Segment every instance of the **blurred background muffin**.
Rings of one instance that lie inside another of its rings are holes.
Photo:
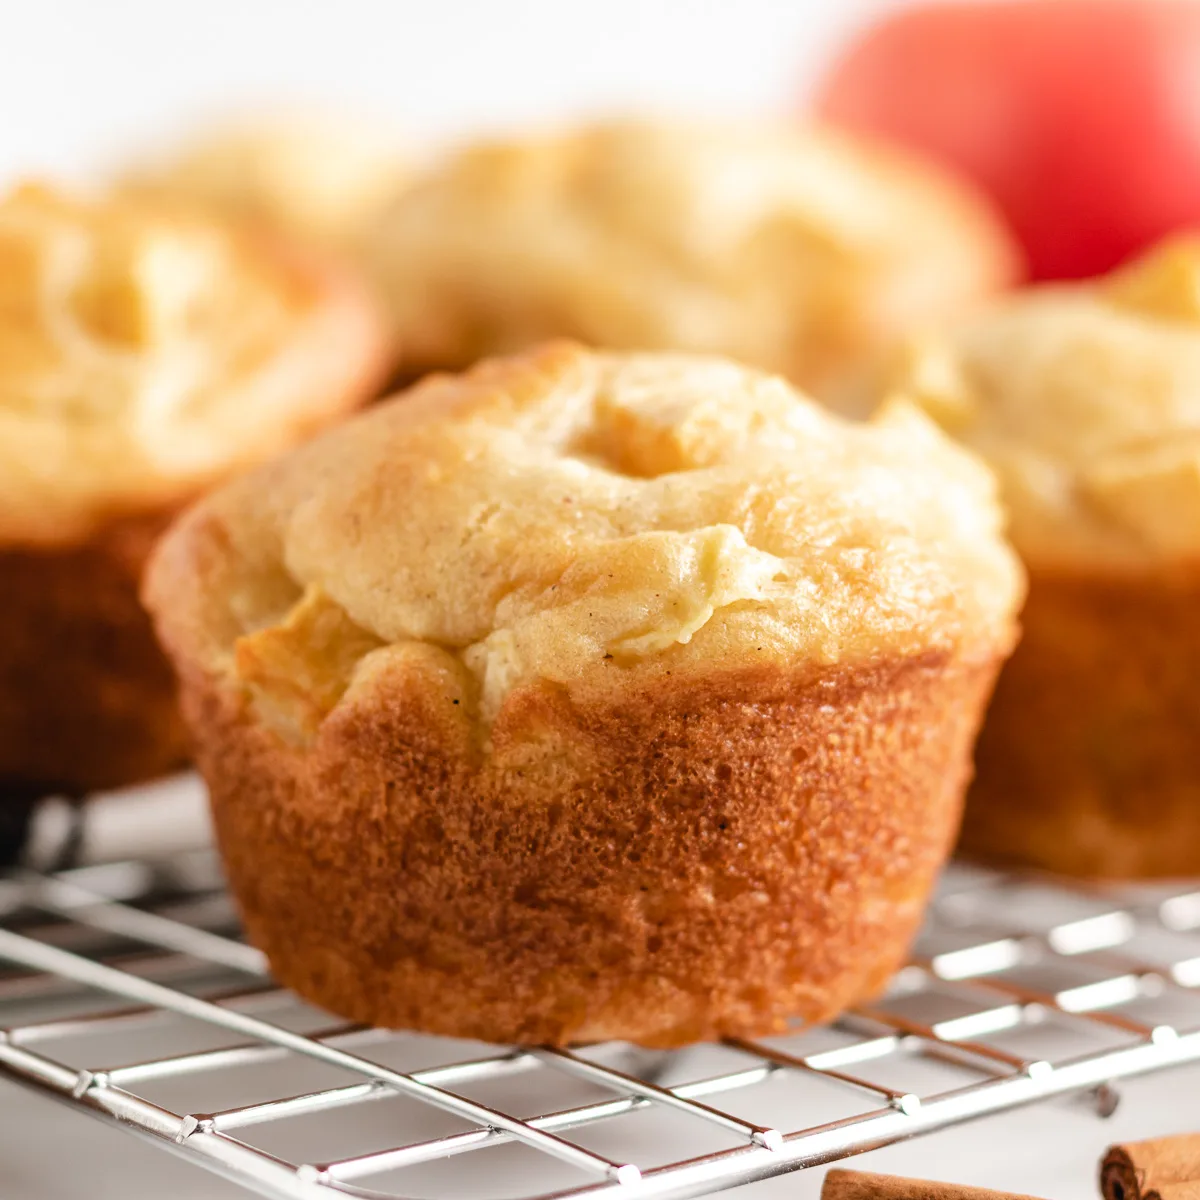
[[[157,160],[132,167],[122,182],[133,191],[192,203],[224,216],[245,221],[339,251],[348,251],[380,210],[400,190],[410,171],[395,134],[380,124],[322,113],[232,118],[197,132]]]
[[[137,598],[141,567],[155,536],[177,507],[210,483],[283,449],[369,396],[386,361],[374,306],[356,283],[319,257],[226,226],[189,210],[121,197],[79,197],[46,185],[26,185],[0,199],[0,629],[0,790],[61,789],[73,794],[147,778],[180,763],[187,754],[170,676]]]
[[[363,260],[388,308],[405,375],[465,366],[479,357],[563,334],[603,348],[714,351],[777,373],[818,391],[836,391],[900,333],[919,322],[952,312],[1014,281],[1018,268],[1013,245],[985,202],[959,181],[904,154],[822,128],[773,125],[628,121],[583,126],[561,133],[473,144],[436,164],[402,193],[363,242]]]
[[[1002,675],[979,743],[977,777],[968,802],[962,846],[974,856],[1080,874],[1106,876],[1171,875],[1200,871],[1200,279],[1200,240],[1165,242],[1141,260],[1093,284],[1044,286],[1016,294],[912,351],[896,383],[952,434],[985,457],[998,474],[1010,519],[1010,533],[1030,572],[1030,595],[1022,616],[1023,640]]]

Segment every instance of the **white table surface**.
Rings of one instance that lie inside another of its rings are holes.
[[[1115,1116],[1102,1122],[1078,1101],[1028,1108],[863,1155],[838,1165],[986,1186],[1056,1200],[1097,1200],[1096,1167],[1104,1148],[1112,1142],[1200,1128],[1200,1070],[1183,1070],[1122,1085],[1122,1105]],[[125,1200],[232,1200],[251,1194],[162,1150],[9,1084],[0,1084],[0,1195],[6,1200]],[[788,1196],[817,1198],[825,1168],[816,1168],[745,1187],[733,1194],[759,1200]]]

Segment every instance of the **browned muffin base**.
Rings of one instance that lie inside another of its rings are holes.
[[[255,722],[240,702],[201,676],[185,681],[184,700],[212,797],[219,841],[248,932],[282,982],[324,1007],[363,1022],[494,1041],[549,1043],[621,1038],[656,1047],[780,1029],[790,1017],[818,1021],[881,989],[905,955],[938,870],[956,833],[974,735],[999,662],[933,656],[811,676],[766,669],[666,686],[610,705],[579,706],[550,686],[511,696],[493,733],[494,752],[486,760],[468,742],[460,706],[471,702],[447,672],[385,680],[344,699],[307,749],[291,748]]]
[[[1200,579],[1196,575],[1101,578],[1034,572],[1023,618],[1024,638],[1001,675],[977,750],[977,778],[969,795],[961,846],[966,853],[999,864],[1026,864],[1074,875],[1121,878],[1181,875],[1200,873]]]
[[[165,515],[117,521],[82,545],[44,549],[0,549],[0,780],[0,795],[39,789],[76,795],[154,777],[182,764],[187,758],[186,732],[177,710],[175,682],[137,595],[146,556],[166,519]]]

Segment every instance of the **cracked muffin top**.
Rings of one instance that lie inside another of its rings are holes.
[[[1043,286],[1019,293],[907,347],[893,380],[898,391],[913,398],[951,434],[987,459],[999,477],[1015,544],[1029,563],[1042,567],[1131,566],[1200,559],[1200,239],[1183,237],[1169,240],[1108,277],[1083,285]]]
[[[939,316],[1012,281],[1016,260],[1009,240],[983,201],[935,168],[832,130],[814,127],[625,122],[601,123],[546,137],[476,144],[451,155],[404,191],[365,238],[364,269],[374,274],[391,312],[396,339],[409,370],[464,367],[485,354],[512,351],[547,337],[572,337],[604,349],[715,352],[786,375],[806,387],[833,387],[859,360],[924,318]]]
[[[360,692],[389,673],[436,667],[463,697],[462,716],[488,727],[511,694],[538,682],[565,686],[575,695],[603,695],[669,674],[862,663],[939,651],[983,656],[1008,649],[1024,584],[1020,568],[1000,534],[1001,518],[989,472],[913,408],[897,400],[866,424],[851,424],[820,409],[782,380],[719,359],[679,355],[608,355],[556,342],[455,376],[438,376],[205,499],[169,533],[151,569],[147,598],[174,656],[243,690],[283,733],[301,738],[311,733],[349,688]]]
[[[323,261],[187,211],[123,197],[86,198],[31,183],[0,197],[0,541],[46,545],[81,538],[111,518],[178,502],[212,479],[292,445],[299,435],[362,399],[381,370],[384,353],[376,312],[359,288]]]

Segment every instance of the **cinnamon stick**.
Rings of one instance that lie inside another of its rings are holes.
[[[1190,1134],[1110,1146],[1101,1163],[1100,1187],[1105,1200],[1200,1200],[1200,1134]]]
[[[842,1169],[833,1169],[826,1174],[820,1200],[1037,1200],[1032,1197],[996,1191],[978,1187]],[[1176,1200],[1164,1195],[1163,1200]]]

